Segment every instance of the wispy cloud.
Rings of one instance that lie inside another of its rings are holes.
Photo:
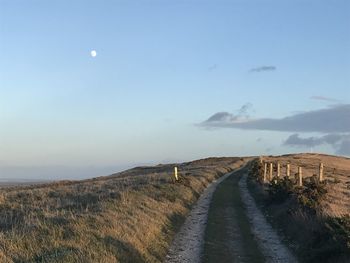
[[[274,66],[259,66],[261,67],[256,67],[249,70],[249,72],[258,72],[271,71],[275,71],[277,68]]]
[[[335,102],[339,103],[341,101],[336,99],[323,96],[311,96],[310,99],[315,100],[317,100],[329,102]]]
[[[268,153],[271,152],[274,148],[273,147],[269,147],[264,150]]]
[[[218,65],[216,64],[214,64],[208,67],[208,71],[213,71],[217,69],[218,67]]]
[[[337,152],[338,154],[350,156],[350,139],[346,140],[343,140],[339,147],[338,146]]]
[[[205,123],[211,124],[209,123],[233,123],[245,120],[245,121],[249,119],[250,115],[250,111],[252,110],[252,104],[250,103],[246,103],[234,114],[233,114],[226,112],[218,112],[214,114],[210,117],[204,122],[201,124],[204,124],[203,127],[204,126],[210,126],[212,125],[204,125],[206,124]],[[213,125],[214,128],[216,126],[214,125]]]
[[[274,131],[297,132],[310,132],[333,133],[346,133],[350,132],[350,104],[343,104],[341,105],[337,105],[323,109],[299,113],[279,119],[270,118],[254,119],[250,118],[249,115],[242,116],[242,114],[234,114],[227,112],[220,112],[213,115],[199,125],[205,127],[214,127],[231,128],[253,130],[267,130]]]
[[[236,113],[222,112],[217,112],[199,125],[203,127],[230,128],[250,130],[264,130],[288,132],[294,132],[294,134],[290,135],[283,144],[292,147],[313,147],[321,145],[331,145],[337,154],[346,155],[350,155],[350,104],[340,104],[331,106],[327,108],[317,110],[298,113],[279,119],[270,118],[252,119],[249,113],[252,107],[249,103],[244,105]],[[325,134],[321,136],[302,137],[298,134],[303,132],[316,132]]]
[[[350,155],[350,134],[328,134],[323,136],[315,137],[309,137],[303,138],[298,134],[291,134],[283,144],[288,146],[299,147],[313,147],[325,144],[331,145],[335,150],[337,154],[348,155]]]

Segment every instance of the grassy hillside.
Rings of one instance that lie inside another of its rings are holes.
[[[173,165],[160,165],[153,167],[140,167],[109,176],[80,181],[63,181],[44,185],[6,188],[0,189],[0,262],[157,262],[161,262],[164,258],[173,236],[183,221],[191,206],[209,183],[224,174],[231,171],[245,163],[246,159],[234,158],[210,158],[177,165],[182,178],[181,183],[172,183]]]
[[[299,256],[300,262],[349,262],[350,254],[350,159],[348,158],[316,154],[298,154],[294,155],[272,156],[262,158],[264,162],[281,163],[281,177],[268,185],[263,186],[255,180],[262,171],[261,165],[257,159],[253,166],[249,184],[250,189],[265,214],[286,239],[285,241]],[[294,176],[297,172],[297,166],[303,167],[303,186],[298,188]],[[324,163],[324,169],[325,180],[319,184],[317,179],[318,169],[320,162]],[[291,178],[286,180],[284,169],[287,163],[291,163]]]
[[[318,168],[321,161],[324,165],[324,179],[330,183],[327,184],[328,192],[324,199],[322,199],[321,209],[323,214],[335,217],[339,217],[345,215],[350,215],[350,159],[345,157],[334,156],[319,154],[295,154],[293,155],[287,155],[272,157],[264,157],[263,159],[268,162],[280,162],[282,167],[281,171],[283,176],[285,164],[289,162],[291,166],[291,174],[293,178],[296,172],[297,174],[297,166],[301,166],[303,170],[303,176],[307,182],[312,178],[311,177],[318,174]]]

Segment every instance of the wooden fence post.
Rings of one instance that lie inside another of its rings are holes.
[[[264,166],[263,181],[263,183],[266,183],[267,181],[267,177],[266,179],[267,175],[267,164],[265,161]]]
[[[273,177],[273,164],[274,163],[270,162],[269,177],[269,181],[271,181]]]
[[[278,161],[277,166],[277,176],[279,179],[280,175],[280,164]]]
[[[302,167],[299,166],[298,169],[298,186],[301,186],[299,187],[303,186],[302,177]]]
[[[286,176],[289,180],[290,174],[290,166],[289,162],[286,166]]]
[[[319,170],[319,182],[322,182],[323,180],[323,175],[324,167],[323,163],[320,163]]]
[[[178,170],[176,166],[174,168],[174,172],[175,180],[178,181]]]

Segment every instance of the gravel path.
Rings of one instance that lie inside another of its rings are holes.
[[[243,202],[246,208],[247,215],[251,225],[252,231],[254,234],[260,248],[265,257],[266,262],[279,262],[288,263],[297,262],[297,261],[292,254],[285,245],[283,245],[281,241],[276,232],[272,229],[271,225],[267,222],[264,216],[257,207],[255,202],[253,198],[250,194],[247,187],[247,174],[245,173],[242,177],[239,182],[240,191]]]
[[[165,260],[166,263],[187,263],[185,262],[197,263],[201,262],[201,257],[203,253],[204,236],[207,223],[209,209],[213,194],[219,184],[233,173],[229,173],[216,180],[206,188],[191,211],[182,227],[176,236]],[[291,263],[298,262],[285,245],[281,241],[279,237],[257,207],[253,198],[250,194],[247,185],[247,174],[242,172],[242,177],[236,181],[237,189],[240,195],[242,202],[241,206],[245,207],[244,212],[246,215],[244,222],[249,225],[257,243],[257,248],[268,263]],[[249,262],[246,253],[246,248],[242,248],[242,232],[237,223],[236,210],[228,207],[222,215],[224,216],[224,224],[227,229],[229,238],[222,244],[228,247],[229,254],[232,254],[237,262]]]
[[[166,263],[186,263],[184,262],[199,263],[200,261],[202,252],[205,229],[207,221],[208,212],[212,195],[216,188],[218,184],[219,184],[228,177],[232,173],[228,173],[210,184],[204,191],[191,211],[186,220],[184,224],[181,228],[178,234],[176,235],[172,245],[166,258]]]

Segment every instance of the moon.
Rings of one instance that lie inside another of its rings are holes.
[[[97,54],[96,50],[92,50],[90,53],[91,57],[96,57],[97,55]]]

